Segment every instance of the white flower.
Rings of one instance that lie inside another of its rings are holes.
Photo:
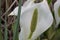
[[[36,4],[32,1],[29,2],[29,4],[24,4],[28,6],[24,6],[23,4],[21,11],[21,16],[20,21],[21,27],[21,31],[19,35],[19,40],[34,40],[38,37],[50,27],[51,27],[51,26],[53,22],[53,17],[48,5],[47,1],[45,0],[44,0],[40,3],[36,3]],[[37,11],[37,15],[36,13],[37,19],[36,28],[33,33],[30,39],[29,38],[31,31],[31,23],[34,12],[34,10]],[[17,15],[17,13],[18,12],[14,11],[13,12],[12,11],[10,15],[15,15],[13,14]],[[18,11],[18,7],[17,10]],[[28,3],[28,2],[27,1],[27,3]]]
[[[32,40],[34,40],[45,31],[50,27],[53,21],[53,18],[50,10],[46,1],[44,0],[43,2],[35,4],[36,5],[31,5],[30,8],[26,9],[21,16],[22,21],[21,24],[22,22],[21,26],[22,26],[19,38],[21,40],[28,40],[29,35],[31,31],[30,28],[32,17],[34,9],[37,8],[38,12],[38,16],[37,25],[35,31],[34,31],[32,36],[31,39]]]
[[[55,4],[54,5],[54,9],[55,15],[54,13],[56,21],[56,25],[57,27],[60,22],[60,0],[57,0]]]

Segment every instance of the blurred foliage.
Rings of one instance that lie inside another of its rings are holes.
[[[52,2],[52,0],[47,0],[48,4],[50,5]]]
[[[57,29],[56,33],[52,39],[53,40],[60,40],[60,28],[58,29]]]
[[[1,26],[1,0],[0,1],[0,40],[3,40],[2,32],[1,29],[2,31]]]
[[[14,32],[13,35],[13,40],[19,40],[19,31],[18,33],[19,25],[20,20],[21,8],[21,0],[19,0],[18,7],[19,5],[18,12],[17,19],[16,20],[16,24],[14,26],[16,27]],[[16,37],[17,37],[17,38],[16,39]]]

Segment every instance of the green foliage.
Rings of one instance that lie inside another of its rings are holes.
[[[5,16],[5,29],[4,34],[5,32],[4,36],[4,40],[8,40],[8,33],[7,24],[7,20],[6,22],[7,18],[7,13]],[[6,2],[6,11],[8,9],[8,5],[7,0],[5,0]]]
[[[1,28],[1,0],[0,1],[0,40],[4,40],[3,39]]]
[[[1,31],[1,27],[0,29],[0,40],[3,40],[2,32]]]
[[[17,29],[16,25],[17,23],[17,22],[16,20],[12,26],[13,34],[13,40],[16,39],[14,40],[18,40],[18,30],[16,34],[15,33]]]
[[[51,40],[54,36],[55,34],[54,23],[53,24],[45,33],[45,34],[47,37],[47,39]]]
[[[48,4],[50,5],[52,2],[52,0],[47,0]]]
[[[58,12],[59,18],[60,16],[60,7],[59,5]]]
[[[30,39],[32,35],[36,28],[37,23],[38,11],[39,10],[35,9],[33,15],[30,28],[31,32],[29,36],[29,40]]]
[[[35,40],[40,40],[40,37],[39,37]]]
[[[56,33],[52,40],[60,40],[60,28],[58,29],[57,29]]]
[[[15,26],[17,21],[15,21],[12,25],[13,34],[14,34],[16,27],[17,26]]]

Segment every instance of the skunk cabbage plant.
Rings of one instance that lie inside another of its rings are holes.
[[[38,37],[49,28],[50,28],[53,22],[53,17],[48,5],[47,0],[43,0],[42,2],[38,3],[34,3],[34,1],[30,0],[31,1],[27,0],[24,4],[21,9],[21,13],[20,20],[21,32],[19,34],[19,40],[34,40],[38,38],[36,37]],[[18,11],[18,6],[8,15],[16,15],[17,17]],[[27,3],[28,3],[28,4],[27,5]]]
[[[54,10],[56,22],[56,26],[58,26],[60,22],[60,0],[57,0],[54,5]]]

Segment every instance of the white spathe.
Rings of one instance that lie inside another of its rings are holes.
[[[60,0],[57,0],[55,4],[54,5],[54,13],[56,21],[56,25],[57,27],[60,22],[60,18],[58,14],[58,9],[60,6]]]
[[[39,9],[38,10],[38,18],[36,30],[34,32],[30,40],[34,40],[40,35],[44,32],[52,25],[53,21],[53,17],[51,12],[47,3],[47,1],[43,1],[43,2],[35,4],[36,5],[31,5],[30,8],[26,9],[21,16],[22,21],[21,24],[22,27],[21,30],[19,37],[19,40],[28,40],[28,39],[30,32],[30,26],[32,18],[33,13],[35,8]]]
[[[21,8],[21,17],[20,18],[21,31],[19,35],[19,40],[35,40],[37,37],[39,37],[42,33],[45,32],[48,28],[51,27],[52,23],[53,23],[53,17],[51,11],[50,11],[48,4],[46,0],[43,0],[41,3],[36,3],[36,4],[33,1],[30,1],[29,3],[27,2],[25,5],[22,6],[22,8]],[[31,25],[32,17],[33,16],[34,9],[37,8],[38,11],[38,20],[37,20],[37,25],[35,31],[34,31],[32,36],[31,39],[28,39],[31,30],[30,30],[30,25]],[[15,9],[10,13],[10,15],[17,15],[18,12],[18,7],[16,7],[17,9]],[[27,3],[28,3],[28,4]],[[27,5],[27,6],[26,6]],[[14,11],[15,10],[15,11]],[[17,11],[17,12],[16,12]]]

